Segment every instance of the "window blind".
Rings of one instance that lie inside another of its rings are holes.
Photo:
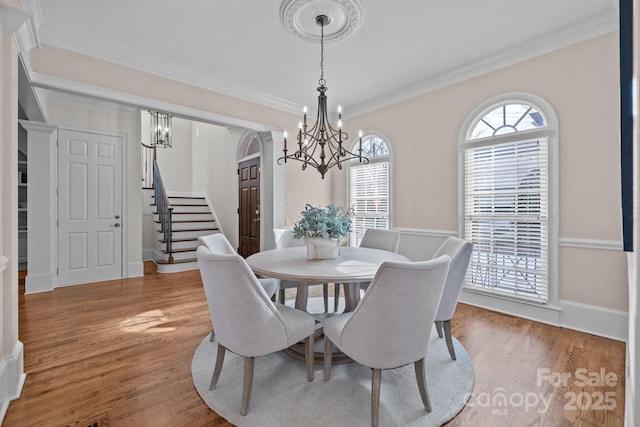
[[[534,138],[487,145],[469,145],[464,151],[465,173],[464,210],[465,239],[473,242],[474,249],[465,281],[465,287],[509,295],[538,302],[548,302],[548,181],[548,143],[547,138]]]
[[[389,161],[382,161],[363,165],[349,166],[350,198],[350,205],[355,214],[352,220],[352,232],[350,236],[350,246],[358,246],[367,228],[384,229],[389,229]]]

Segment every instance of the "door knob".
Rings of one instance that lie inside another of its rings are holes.
[[[115,228],[120,227],[120,223],[116,223],[115,225],[114,223],[114,227],[117,227]]]

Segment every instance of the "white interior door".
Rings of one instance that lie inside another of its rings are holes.
[[[59,133],[58,166],[58,285],[69,285],[122,278],[122,137],[61,129]]]

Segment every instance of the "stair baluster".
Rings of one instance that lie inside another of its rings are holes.
[[[173,209],[170,205],[169,200],[163,185],[158,165],[156,160],[154,158],[153,167],[154,196],[162,232],[166,245],[166,250],[168,254],[168,262],[173,264],[172,239],[172,213]]]

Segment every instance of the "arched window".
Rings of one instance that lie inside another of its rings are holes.
[[[355,215],[352,222],[352,232],[350,236],[350,246],[358,246],[367,228],[384,229],[390,229],[390,187],[389,183],[390,169],[390,154],[389,145],[386,138],[376,133],[368,133],[362,137],[362,145],[363,155],[369,158],[369,164],[360,163],[356,160],[349,161],[348,172],[349,205],[354,211]],[[356,153],[359,148],[359,141],[355,142],[351,151]]]
[[[550,145],[556,143],[555,117],[551,108],[543,101],[524,95],[522,99],[505,98],[477,110],[467,122],[461,144],[462,185],[461,224],[465,239],[473,242],[474,248],[465,283],[465,288],[543,303],[549,302],[550,271],[549,266],[550,241],[555,242],[551,232],[550,210],[554,208],[550,194],[552,171],[550,157]],[[545,110],[535,103],[546,105]]]
[[[245,140],[244,153],[244,158],[255,154],[260,154],[260,143],[259,139],[257,135],[251,135]]]

